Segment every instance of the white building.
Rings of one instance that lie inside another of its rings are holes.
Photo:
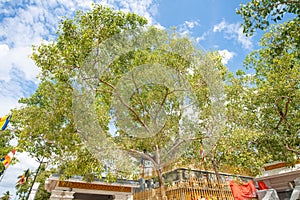
[[[73,178],[66,180],[59,180],[59,177],[51,176],[46,180],[45,187],[48,192],[51,192],[50,200],[62,200],[66,199],[83,200],[132,200],[133,198],[133,193],[135,188],[139,188],[140,186],[138,182],[130,181],[125,181],[121,183],[120,181],[115,183],[109,183],[102,181],[95,181],[89,183],[80,179],[82,178]]]
[[[300,163],[295,165],[294,167],[288,167],[286,163],[282,162],[277,162],[265,166],[264,171],[261,176],[260,176],[254,179],[257,181],[263,181],[268,187],[276,190],[280,200],[289,200],[291,197],[295,187],[298,184],[294,181],[298,178],[300,178]]]

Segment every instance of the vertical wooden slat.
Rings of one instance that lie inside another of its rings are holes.
[[[165,189],[168,200],[197,200],[203,197],[208,198],[220,199],[225,200],[234,200],[230,187],[228,187],[228,182],[218,184],[217,182],[212,180],[208,181],[206,178],[200,179],[193,179],[175,183],[171,186],[167,187]],[[138,192],[134,194],[134,200],[156,200],[160,199],[160,189],[147,190],[146,191]]]

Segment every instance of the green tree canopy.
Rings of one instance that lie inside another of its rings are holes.
[[[222,80],[217,81],[224,68],[219,55],[212,53],[205,53],[195,48],[190,39],[186,37],[180,37],[173,33],[151,27],[139,29],[146,23],[145,19],[130,13],[117,12],[101,6],[96,6],[89,12],[78,12],[74,19],[65,19],[60,23],[57,41],[35,47],[32,58],[41,70],[40,78],[41,82],[37,91],[30,97],[19,100],[25,107],[14,111],[14,125],[18,127],[19,147],[35,157],[45,158],[50,162],[59,164],[61,172],[66,176],[77,175],[84,175],[88,180],[91,173],[101,176],[103,170],[118,174],[122,178],[129,172],[138,173],[137,169],[140,159],[150,160],[158,173],[161,182],[162,167],[170,164],[178,159],[177,155],[186,150],[187,144],[191,141],[203,139],[205,133],[209,139],[208,145],[216,142],[213,136],[218,135],[221,130],[219,124],[222,119],[220,113],[223,94],[219,86]],[[199,111],[193,109],[198,107]]]
[[[83,145],[79,136],[76,131],[72,111],[72,99],[73,95],[72,90],[71,79],[82,64],[95,45],[95,41],[101,42],[110,36],[125,30],[129,30],[144,25],[147,20],[134,14],[128,13],[117,12],[102,6],[97,5],[90,11],[86,12],[78,11],[73,19],[65,19],[61,21],[58,32],[58,36],[55,42],[47,43],[34,47],[34,51],[32,58],[41,70],[40,78],[41,82],[36,92],[30,98],[24,98],[19,101],[24,107],[14,111],[14,118],[13,122],[19,139],[18,144],[19,149],[29,152],[32,156],[41,160],[44,158],[53,164],[59,163],[65,176],[75,175],[77,174],[84,175],[92,172],[99,173],[103,170],[102,165]]]
[[[283,41],[285,45],[282,49],[281,53],[276,52],[273,47],[274,43],[273,40],[279,34],[281,25],[277,25],[268,33],[266,33],[262,39],[261,44],[263,48],[249,55],[245,62],[247,67],[255,69],[256,73],[250,83],[256,86],[249,89],[249,103],[251,102],[253,108],[248,110],[254,112],[255,107],[255,114],[252,114],[252,127],[261,132],[265,133],[257,142],[260,148],[272,153],[275,160],[291,161],[298,158],[299,154],[299,137],[300,123],[299,119],[300,93],[299,83],[300,79],[300,51],[295,45],[294,41],[287,39]]]
[[[267,31],[261,39],[261,49],[254,51],[246,58],[245,63],[246,68],[254,70],[252,75],[241,72],[239,80],[241,84],[239,96],[237,102],[243,107],[246,112],[241,112],[239,118],[244,119],[240,125],[260,134],[251,142],[259,153],[268,156],[270,161],[280,160],[294,163],[299,157],[299,74],[299,58],[300,40],[299,36],[300,26],[300,4],[298,1],[282,0],[252,0],[242,6],[237,10],[237,14],[241,15],[244,21],[243,26],[245,34],[252,35],[258,29]]]

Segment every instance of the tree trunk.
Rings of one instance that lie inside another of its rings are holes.
[[[220,184],[220,176],[218,166],[216,161],[214,157],[212,158],[212,162],[214,169],[217,180],[217,183]]]
[[[211,159],[214,169],[217,180],[217,183],[220,184],[220,176],[219,172],[218,165],[215,159],[215,155],[217,146],[215,145],[214,145],[212,153],[212,157]]]
[[[156,172],[158,177],[160,192],[160,196],[161,200],[167,200],[166,193],[165,194],[165,189],[163,181],[162,170],[160,169],[156,169]]]

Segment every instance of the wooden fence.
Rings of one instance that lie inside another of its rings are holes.
[[[217,182],[213,181],[209,181],[208,183],[206,179],[196,180],[198,179],[192,179],[174,183],[173,184],[165,187],[167,200],[205,200],[203,199],[210,200],[234,200],[233,196],[228,183],[217,184]],[[160,200],[160,189],[159,188],[155,189],[147,190],[139,192],[134,194],[134,200]]]

